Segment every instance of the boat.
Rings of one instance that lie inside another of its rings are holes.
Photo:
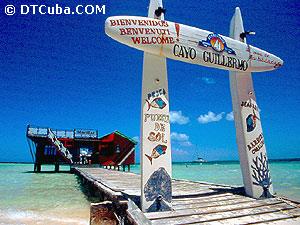
[[[198,157],[197,160],[192,161],[192,163],[203,163],[207,162],[207,161],[200,157]]]

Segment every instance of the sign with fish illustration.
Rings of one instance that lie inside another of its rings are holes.
[[[142,170],[143,175],[142,181],[143,185],[149,184],[150,177],[152,177],[151,185],[160,183],[153,180],[156,176],[152,176],[154,172],[162,168],[164,168],[159,170],[167,174],[165,177],[171,177],[171,158],[170,133],[169,110],[169,106],[167,98],[168,96],[167,87],[165,87],[166,92],[165,95],[161,95],[158,97],[150,97],[150,99],[144,99],[143,115],[142,122],[142,133],[143,131],[142,140],[141,150],[142,165],[143,169]],[[142,195],[144,207],[144,211],[150,211],[156,208],[156,200],[153,196],[150,199],[151,193],[148,193],[148,190],[158,189],[161,187],[155,187],[149,188],[144,187]],[[169,118],[167,119],[158,119],[160,118]],[[166,199],[162,199],[161,201],[166,201]],[[167,194],[171,196],[171,193]],[[146,199],[145,196],[149,196]]]
[[[241,114],[243,122],[243,130],[245,133],[245,138],[247,146],[249,152],[253,153],[253,154],[258,151],[253,151],[253,148],[257,146],[260,142],[264,143],[261,125],[259,117],[259,109],[254,99],[250,98],[246,103],[248,104],[240,104],[241,110]],[[245,105],[251,105],[254,107],[252,108],[248,107]],[[259,150],[260,150],[263,147],[261,146]]]
[[[166,58],[144,52],[142,88],[141,131],[141,179],[141,207],[143,212],[170,210],[172,197],[171,178],[172,171],[171,168],[171,152],[169,102],[167,74]],[[159,18],[155,13],[158,7],[162,7],[162,0],[150,0],[149,12],[148,16],[152,18],[161,19],[160,24],[150,24],[168,35],[168,24],[163,21],[163,13]]]
[[[162,109],[166,106],[166,102],[164,102],[164,100],[160,97],[153,99],[150,103],[147,99],[146,101],[148,104],[148,111],[151,107],[155,108]]]
[[[260,174],[256,170],[259,165],[258,158],[264,158],[264,162],[262,162],[266,171],[269,167],[268,166],[268,162],[266,154],[266,150],[264,136],[262,130],[260,117],[259,112],[259,108],[257,104],[253,98],[250,99],[241,103],[240,106],[242,123],[242,127],[244,135],[245,141],[245,155],[246,153],[249,161],[250,161],[249,165],[249,169],[252,174],[250,178],[253,185],[253,197],[257,198],[261,198],[263,196],[262,192],[266,193],[266,190],[262,190],[266,187],[257,184],[259,177],[255,177],[252,173],[256,173]],[[268,172],[268,188],[267,192],[272,196],[273,190],[269,169]]]
[[[273,188],[269,168],[264,137],[262,129],[259,108],[256,102],[255,92],[253,87],[252,76],[250,72],[230,72],[230,85],[236,132],[238,148],[243,179],[244,186],[246,194],[247,195],[254,198],[267,198],[273,196]],[[231,21],[230,30],[230,37],[246,44],[246,40],[241,38],[241,34],[244,33],[243,23],[241,15],[240,9],[236,8],[235,13]]]
[[[166,153],[167,147],[166,145],[157,145],[152,151],[151,155],[149,155],[145,154],[145,155],[149,160],[152,166],[152,160],[157,158]]]
[[[254,130],[256,126],[256,121],[259,120],[261,120],[256,116],[255,111],[256,110],[253,110],[253,114],[249,114],[247,118],[246,119],[247,128],[247,132],[250,132]]]

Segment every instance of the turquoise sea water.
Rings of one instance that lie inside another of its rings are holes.
[[[223,184],[239,186],[243,186],[241,171],[239,162],[236,161],[230,162],[218,162],[198,164],[188,163],[173,163],[172,170],[172,174],[173,178],[190,180],[195,181],[203,181],[211,183]],[[280,196],[284,196],[300,201],[300,161],[292,161],[290,162],[270,162],[270,166],[271,176],[275,192]],[[140,165],[135,165],[131,167],[131,171],[135,173],[140,173]]]
[[[0,164],[0,224],[89,224],[89,209],[90,201],[83,192],[80,183],[75,175],[68,173],[32,173],[33,165],[29,164]],[[239,162],[221,162],[219,163],[199,164],[173,163],[173,177],[175,178],[215,183],[242,186],[242,181]],[[274,188],[277,194],[300,200],[300,162],[271,162],[270,167]],[[135,165],[130,168],[132,172],[139,173],[140,165]],[[54,166],[43,166],[42,170],[54,171]],[[61,169],[68,171],[70,167],[66,166]]]
[[[29,164],[0,164],[0,224],[54,224],[89,224],[89,207],[90,203],[82,191],[79,183],[75,175],[68,173],[32,173],[33,165]],[[47,170],[52,171],[54,170],[54,166],[42,166],[43,171]],[[62,167],[62,170],[69,170],[70,167]]]

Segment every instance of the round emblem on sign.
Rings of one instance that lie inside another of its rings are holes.
[[[224,42],[217,36],[215,36],[211,38],[210,41],[212,47],[215,51],[222,52],[225,48]]]
[[[214,50],[218,52],[222,52],[225,51],[229,54],[231,54],[236,55],[235,51],[231,48],[228,47],[225,41],[220,35],[212,33],[208,35],[206,40],[199,41],[198,46],[206,47],[204,48],[210,47]]]

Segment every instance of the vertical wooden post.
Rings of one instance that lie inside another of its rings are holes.
[[[38,163],[36,165],[36,172],[41,172],[41,165],[42,164]]]
[[[118,221],[114,213],[114,208],[112,202],[106,201],[105,202],[97,203],[91,203],[90,210],[90,225],[117,225],[118,223]]]
[[[230,85],[234,115],[237,141],[244,186],[246,194],[255,198],[260,198],[271,197],[273,194],[273,188],[269,170],[267,154],[261,124],[259,109],[256,100],[251,73],[239,72],[230,72]],[[235,8],[235,13],[231,21],[230,30],[230,37],[245,43],[246,39],[241,39],[240,34],[244,32],[243,23],[241,13],[239,8]],[[251,47],[248,45],[249,58],[251,64]]]
[[[59,166],[60,166],[58,161],[57,163],[56,161],[55,166],[55,172],[59,172]]]
[[[169,112],[169,105],[168,84],[167,75],[166,58],[150,54],[145,52],[144,55],[143,70],[141,122],[141,204],[143,212],[169,210],[171,205],[172,196],[171,185],[171,152],[170,135]],[[148,15],[149,18],[164,19],[164,16],[162,12],[162,0],[150,0]]]

